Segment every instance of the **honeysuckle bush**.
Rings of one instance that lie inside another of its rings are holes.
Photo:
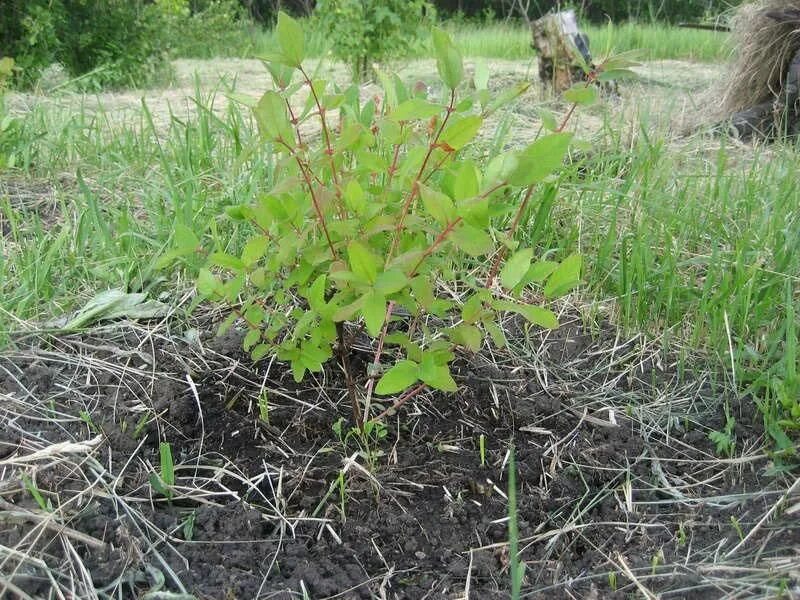
[[[296,382],[321,370],[337,351],[346,377],[355,426],[362,428],[372,416],[364,411],[373,394],[395,397],[394,408],[426,387],[447,393],[458,390],[450,368],[458,350],[477,352],[487,343],[504,346],[503,316],[515,312],[535,327],[557,328],[557,317],[545,304],[579,284],[582,257],[574,253],[561,261],[536,259],[534,248],[520,246],[515,234],[537,204],[550,207],[557,193],[556,179],[573,136],[563,131],[565,122],[527,147],[502,153],[484,164],[473,147],[487,116],[523,92],[522,85],[494,96],[487,88],[488,72],[480,66],[468,83],[459,51],[441,29],[432,31],[441,90],[430,94],[425,86],[408,87],[395,75],[381,74],[382,94],[364,101],[357,85],[344,89],[312,76],[304,66],[304,34],[298,22],[280,12],[277,24],[278,50],[264,59],[275,87],[251,104],[262,142],[276,154],[275,186],[249,204],[228,207],[226,217],[252,225],[252,232],[240,254],[212,253],[196,284],[201,295],[232,307],[223,329],[240,320],[248,329],[243,346],[256,361],[272,356],[289,364]],[[375,351],[366,373],[352,373],[348,358],[353,350],[344,326],[364,327]],[[457,292],[446,296],[438,292],[443,288]],[[192,253],[197,245],[191,241],[185,250]]]

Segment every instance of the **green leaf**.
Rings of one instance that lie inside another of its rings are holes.
[[[277,20],[276,31],[278,40],[282,53],[286,60],[286,64],[296,68],[300,68],[304,55],[304,36],[302,28],[297,21],[282,11],[279,11]]]
[[[242,261],[246,267],[250,267],[257,263],[265,254],[269,240],[266,236],[260,235],[248,241],[243,250],[241,258]]]
[[[505,263],[500,273],[500,280],[503,287],[507,289],[513,289],[523,278],[529,270],[533,256],[533,249],[529,248],[525,248],[514,253]]]
[[[440,76],[444,84],[451,90],[455,90],[463,79],[463,67],[461,54],[454,45],[448,34],[438,28],[434,28],[432,33],[434,46],[437,59],[437,68]]]
[[[374,337],[380,334],[386,315],[386,297],[377,292],[372,292],[366,296],[365,302],[362,311],[367,329],[368,333]]]
[[[398,292],[408,285],[408,279],[405,273],[398,269],[390,269],[379,274],[376,279],[374,286],[375,291],[385,296]]]
[[[426,310],[428,310],[435,300],[435,296],[432,284],[428,278],[424,276],[416,276],[411,282],[411,288],[417,302]]]
[[[448,224],[455,218],[456,214],[455,207],[452,200],[446,195],[441,192],[432,189],[421,183],[419,183],[420,194],[426,210],[437,222],[444,226]]]
[[[477,321],[483,311],[483,305],[485,298],[485,294],[477,293],[471,296],[462,306],[461,315],[462,320],[467,324],[471,324]]]
[[[434,352],[424,351],[419,371],[419,378],[426,384],[435,389],[448,392],[455,392],[458,388],[450,373],[449,368],[447,364],[438,364]]]
[[[351,319],[365,304],[367,295],[358,297],[355,301],[340,308],[333,314],[332,319],[335,322],[342,322]]]
[[[221,286],[220,282],[217,279],[208,269],[200,269],[198,274],[196,286],[199,294],[205,297],[212,297],[218,294]]]
[[[67,330],[80,329],[102,320],[109,320],[121,318],[134,319],[145,319],[163,317],[169,312],[169,307],[164,303],[154,300],[148,300],[146,293],[129,293],[121,289],[110,289],[98,293],[70,318],[62,329]]]
[[[487,232],[467,223],[462,223],[454,229],[450,235],[452,242],[461,250],[471,256],[478,257],[489,253],[494,249],[494,244]]]
[[[507,340],[503,330],[494,320],[484,321],[484,326],[492,339],[494,345],[498,348],[505,348],[507,345]]]
[[[351,179],[345,187],[343,195],[347,208],[358,215],[362,215],[365,211],[367,207],[367,203],[365,198],[365,194],[362,188],[356,179]]]
[[[489,71],[487,63],[483,58],[475,61],[473,79],[476,90],[484,90],[488,89]]]
[[[248,351],[256,345],[261,339],[261,331],[257,329],[250,329],[244,338],[242,345],[244,351]]]
[[[581,105],[592,105],[597,99],[597,91],[595,87],[587,86],[584,84],[575,84],[564,92],[563,96],[566,101]]]
[[[442,105],[435,104],[420,98],[415,98],[404,101],[400,104],[390,113],[389,117],[396,121],[404,121],[426,119],[441,113],[443,109]]]
[[[418,381],[419,366],[416,362],[409,360],[401,360],[382,375],[375,388],[375,393],[381,395],[389,395],[398,393],[405,390],[413,384]]]
[[[359,242],[353,240],[348,247],[348,254],[351,270],[361,279],[371,284],[375,283],[380,262],[376,256],[372,254],[368,248]]]
[[[463,200],[477,196],[480,189],[480,175],[475,165],[472,161],[463,161],[460,165],[452,174],[455,179],[452,188],[452,193],[455,200]]]
[[[580,277],[582,262],[582,257],[578,254],[572,254],[562,261],[554,270],[548,279],[544,289],[544,293],[547,298],[553,298],[565,294],[580,283]]]
[[[547,131],[554,132],[557,130],[558,126],[555,115],[549,110],[545,108],[539,108],[536,112],[542,122],[542,125]]]
[[[492,305],[496,310],[512,312],[519,314],[532,323],[548,329],[554,329],[558,327],[558,321],[556,315],[551,311],[535,305],[523,304],[505,300],[496,299],[492,301]]]
[[[442,133],[439,140],[440,143],[445,144],[454,150],[458,150],[462,148],[474,139],[481,127],[483,120],[479,115],[470,115],[450,123]]]
[[[295,136],[288,115],[288,111],[285,99],[276,92],[271,90],[263,95],[253,111],[262,138],[273,141],[278,140],[292,148],[295,144]]]
[[[216,252],[218,253],[212,253],[209,257],[209,263],[238,272],[245,270],[245,263],[239,258],[226,253]]]
[[[174,244],[176,248],[189,250],[190,249],[193,251],[200,247],[201,243],[194,231],[185,225],[179,223],[175,225],[174,238]]]
[[[603,82],[638,79],[638,74],[631,70],[622,68],[617,69],[610,69],[600,72],[596,81]]]
[[[446,332],[450,340],[456,344],[464,347],[473,352],[478,352],[482,346],[483,336],[479,328],[473,325],[463,324],[450,328]]]
[[[536,283],[542,283],[549,277],[558,266],[558,262],[544,260],[540,260],[533,264],[531,266],[525,277],[525,280]]]
[[[175,485],[174,464],[170,444],[167,442],[160,442],[159,447],[161,476],[161,480],[169,487],[173,487]]]
[[[541,181],[561,166],[572,137],[572,133],[555,133],[542,137],[531,144],[517,156],[517,166],[510,176],[508,181],[515,186],[528,186]]]
[[[294,72],[294,68],[279,62],[264,62],[271,76],[276,87],[283,90],[290,86]]]

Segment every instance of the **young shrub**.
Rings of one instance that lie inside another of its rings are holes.
[[[475,90],[468,92],[460,53],[442,30],[432,33],[442,87],[435,95],[407,88],[396,76],[383,76],[383,97],[362,101],[357,85],[343,90],[310,76],[303,65],[305,39],[298,23],[281,12],[276,29],[280,48],[267,64],[275,86],[252,105],[263,143],[277,154],[275,185],[250,204],[229,207],[228,217],[252,224],[252,234],[239,254],[212,252],[207,268],[200,272],[197,287],[202,296],[228,304],[233,309],[223,328],[241,320],[249,329],[243,344],[254,360],[273,356],[289,364],[298,383],[310,372],[320,372],[337,350],[345,373],[355,425],[361,428],[368,419],[371,394],[397,397],[395,408],[426,387],[447,392],[458,390],[449,368],[457,349],[478,353],[485,343],[504,344],[500,322],[505,313],[516,313],[537,327],[554,328],[558,323],[554,313],[540,303],[570,291],[580,280],[581,258],[575,254],[559,262],[537,260],[533,249],[520,246],[514,234],[534,201],[549,206],[558,190],[554,178],[568,149],[572,135],[561,132],[547,134],[525,148],[501,154],[485,165],[471,157],[470,148],[489,114],[524,90],[520,87],[492,99],[483,76],[476,77]],[[368,374],[355,374],[350,369],[351,339],[344,330],[347,322],[366,330],[374,350]],[[195,254],[197,245],[196,238],[170,254]],[[365,398],[358,395],[355,383],[368,379]],[[457,291],[459,298],[441,296],[439,289]],[[538,285],[538,294],[524,293]]]
[[[426,0],[318,0],[314,14],[327,39],[331,40],[334,56],[351,66],[355,81],[362,81],[370,76],[370,66],[372,62],[382,60],[390,56],[401,57],[417,42],[426,20],[431,20],[435,8]]]

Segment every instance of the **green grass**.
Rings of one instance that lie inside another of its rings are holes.
[[[704,61],[724,60],[729,56],[728,37],[725,33],[678,28],[665,25],[632,23],[610,24],[603,26],[587,25],[583,28],[589,37],[593,54],[598,57],[613,53],[634,51],[641,60],[674,59]],[[465,56],[515,60],[531,59],[533,55],[530,30],[523,24],[501,22],[481,24],[468,23],[445,23],[444,28],[450,33]],[[215,56],[256,56],[275,47],[274,32],[251,26],[243,26],[236,43],[196,45],[185,56],[204,58]],[[326,42],[323,35],[312,30],[306,42],[310,56],[319,57],[326,51]],[[426,39],[409,48],[409,57],[422,58],[432,55]]]
[[[199,91],[194,99],[199,107],[197,117],[188,120],[172,117],[167,124],[155,125],[146,104],[132,123],[112,125],[110,112],[37,106],[25,118],[16,139],[14,154],[17,168],[0,172],[2,180],[41,195],[47,207],[20,204],[20,193],[3,194],[0,185],[0,211],[6,231],[0,263],[0,340],[10,331],[24,329],[19,321],[44,321],[75,308],[98,291],[110,288],[124,288],[130,291],[163,291],[164,273],[156,268],[155,261],[171,244],[175,229],[180,226],[202,231],[214,225],[220,240],[234,240],[224,224],[213,223],[225,205],[246,201],[271,182],[271,157],[254,143],[250,116],[233,103],[220,118],[211,113],[213,96]],[[47,199],[49,182],[58,182],[53,187],[55,206]]]

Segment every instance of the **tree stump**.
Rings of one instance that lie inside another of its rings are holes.
[[[591,65],[592,61],[589,49],[588,37],[578,29],[576,16],[573,9],[549,14],[531,23],[533,46],[539,54],[539,76],[546,85],[552,85],[554,91],[558,93],[563,92],[576,82],[585,79],[585,72],[581,65]]]
[[[794,55],[785,72],[784,86],[774,99],[740,111],[733,114],[730,119],[731,132],[742,141],[748,141],[754,138],[770,140],[782,138],[796,138],[800,132],[800,49]]]

